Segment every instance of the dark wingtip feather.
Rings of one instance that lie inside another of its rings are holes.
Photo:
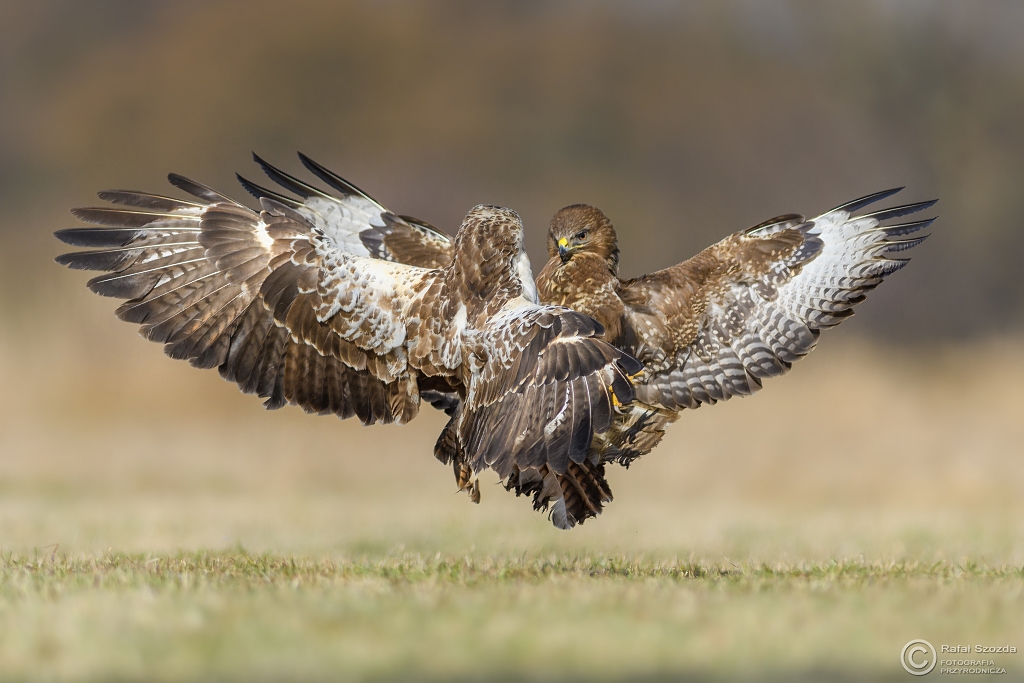
[[[191,195],[210,203],[227,202],[241,207],[242,205],[230,198],[218,192],[207,186],[176,173],[170,173],[167,180],[174,186]]]
[[[252,154],[255,161],[269,178],[286,189],[304,198],[308,198],[316,196],[334,200],[334,198],[322,191],[286,173],[267,162],[254,152]]]
[[[344,195],[353,194],[357,194],[379,206],[383,211],[383,207],[367,193],[349,181],[320,164],[301,152],[297,152],[300,162],[311,172],[330,186]]]
[[[831,210],[825,215],[841,211],[852,213],[865,206],[887,198],[905,189],[905,186],[873,193],[846,203]]]
[[[930,226],[937,218],[931,218],[923,220],[896,225],[886,226],[880,229],[887,237],[898,237],[908,235]]]
[[[884,265],[878,274],[879,277],[887,277],[900,270],[906,266],[910,260],[908,257],[907,259],[887,259]]]
[[[899,206],[881,210],[868,214],[864,214],[861,218],[873,218],[881,222],[889,219],[898,217],[917,212],[935,205],[939,199],[932,200]]]
[[[97,228],[85,227],[83,228],[73,228],[56,231],[54,235],[57,239],[66,244],[78,247],[115,247],[124,246],[137,237],[141,231],[133,228]]]
[[[301,207],[302,203],[296,200],[263,187],[236,173],[236,178],[246,191],[258,199],[267,198],[271,198],[282,204],[296,208]]]
[[[74,257],[77,253],[67,253],[56,256],[54,260],[58,264],[69,267],[74,268],[72,264]]]
[[[918,245],[927,239],[931,235],[925,235],[920,237],[904,240],[897,240],[886,242],[886,248],[884,249],[884,253],[894,253],[908,250]]]
[[[771,228],[785,224],[797,224],[802,223],[806,220],[804,216],[799,214],[784,214],[773,218],[751,227],[745,230],[745,234],[754,234],[760,232],[767,232]]]
[[[61,242],[74,246],[83,246],[76,243],[78,236],[76,233],[81,232],[82,228],[74,228],[70,229],[63,229],[54,232],[54,236]]]
[[[166,214],[151,213],[128,209],[101,207],[80,207],[71,209],[72,215],[84,222],[113,227],[134,228],[142,227],[160,219],[171,218],[181,218]]]
[[[282,397],[278,397],[270,397],[265,400],[262,405],[267,410],[278,410],[286,405],[286,401]]]
[[[87,282],[87,287],[95,293],[104,296],[125,299],[136,299],[144,296],[151,291],[155,283],[155,278],[150,274],[139,273],[125,276],[116,274],[111,275],[106,274],[95,277]]]
[[[103,200],[120,205],[163,211],[171,211],[192,208],[201,208],[202,205],[196,203],[164,196],[127,190],[107,190],[98,192],[98,197]]]
[[[139,255],[140,251],[136,249],[117,249],[115,250],[100,250],[66,253],[56,257],[55,261],[59,264],[78,270],[118,271],[122,270],[131,264]]]

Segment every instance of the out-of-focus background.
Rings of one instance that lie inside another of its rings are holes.
[[[709,2],[187,2],[7,0],[0,7],[0,543],[4,552],[98,556],[107,551],[171,553],[184,549],[233,549],[338,557],[408,552],[463,557],[591,553],[796,564],[843,559],[1024,564],[1024,370],[1022,253],[1024,236],[1024,5],[1013,0],[878,0],[838,3],[737,0]],[[487,484],[479,508],[454,491],[451,472],[430,456],[443,417],[426,410],[411,426],[370,428],[287,409],[271,414],[216,376],[168,359],[111,314],[116,303],[87,293],[84,274],[57,267],[54,230],[75,225],[68,208],[94,204],[97,189],[124,188],[166,192],[165,172],[181,172],[244,199],[232,173],[258,176],[248,157],[252,150],[292,171],[300,149],[364,188],[389,208],[453,231],[468,208],[482,202],[511,206],[523,216],[535,269],[543,262],[547,219],[566,203],[589,202],[604,208],[618,228],[626,277],[672,265],[725,235],[785,212],[815,214],[872,191],[906,184],[905,201],[941,198],[931,239],[811,356],[756,397],[685,414],[656,452],[610,480],[617,497],[605,515],[569,533],[557,532],[525,502]],[[854,644],[828,656],[853,670],[892,673],[899,647],[913,637],[1024,642],[1018,592],[954,593],[934,602],[862,595],[787,614],[792,601],[731,603],[730,609],[671,613],[707,637],[682,655],[666,641],[643,671],[714,671],[721,662],[770,662],[778,671],[814,671],[828,658],[805,643],[827,640]],[[68,679],[143,672],[154,651],[123,663],[117,639],[149,632],[132,620],[103,622],[77,602],[39,606],[11,597],[2,622],[23,640],[0,637],[0,663],[28,678],[39,671]],[[632,627],[594,658],[566,646],[602,673],[630,672]],[[441,678],[474,669],[441,658],[422,670]],[[224,652],[213,649],[166,671],[200,671]],[[398,669],[363,667],[370,672],[406,671],[419,655],[391,654]],[[761,627],[780,611],[790,616],[781,632]],[[756,657],[733,629],[761,638]],[[191,634],[192,612],[166,618]],[[629,595],[614,604],[631,611]]]
[[[482,201],[511,205],[525,218],[534,260],[543,258],[543,235],[549,216],[564,204],[586,201],[602,206],[620,229],[626,274],[668,266],[730,232],[785,212],[815,213],[875,190],[906,184],[906,200],[941,197],[942,224],[915,264],[845,332],[910,342],[973,338],[1020,329],[1024,283],[1015,275],[1024,243],[1024,125],[1024,8],[1012,0],[965,3],[923,0],[838,3],[741,1],[685,3],[539,2],[179,2],[14,0],[0,8],[0,178],[4,317],[31,315],[55,272],[37,264],[56,250],[48,228],[70,224],[67,206],[91,202],[95,190],[117,185],[160,190],[170,169],[237,192],[234,171],[252,172],[250,150],[293,169],[298,148],[350,178],[391,208],[454,230],[469,207]]]

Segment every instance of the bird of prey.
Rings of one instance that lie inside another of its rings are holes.
[[[447,261],[423,267],[374,259],[358,237],[358,231],[400,220],[363,193],[305,157],[305,164],[341,194],[338,198],[264,165],[267,172],[303,197],[301,201],[261,191],[260,212],[174,173],[169,182],[198,201],[120,190],[99,193],[112,207],[74,209],[77,218],[104,227],[79,227],[55,233],[62,242],[88,250],[61,255],[56,261],[72,268],[105,271],[87,283],[93,292],[126,300],[116,311],[120,319],[139,324],[144,337],[164,345],[167,354],[201,368],[218,368],[224,378],[266,399],[268,409],[294,403],[309,412],[359,418],[364,423],[408,422],[418,413],[421,391],[458,397],[435,448],[435,456],[454,465],[460,486],[479,498],[477,476],[489,467],[505,479],[529,482],[538,508],[549,508],[554,524],[567,529],[602,498],[603,465],[590,451],[593,436],[608,430],[617,412],[635,397],[629,377],[642,369],[637,361],[597,337],[604,331],[592,318],[563,307],[539,305],[517,215],[509,209],[480,205],[469,212],[449,247]]]
[[[592,458],[626,465],[653,448],[682,410],[755,393],[764,379],[782,374],[815,347],[821,330],[839,324],[886,277],[905,266],[909,259],[892,257],[921,243],[926,237],[908,237],[932,224],[932,219],[885,225],[887,221],[926,209],[936,201],[919,202],[857,215],[858,210],[894,195],[900,188],[864,196],[809,220],[798,214],[783,215],[729,236],[680,264],[627,281],[618,277],[619,252],[615,230],[605,213],[590,205],[572,205],[558,211],[551,221],[548,236],[549,259],[537,279],[540,302],[572,308],[596,319],[604,329],[602,338],[641,361],[645,370],[635,379],[637,401],[618,413],[610,430],[593,438]],[[409,263],[429,262],[442,263],[451,258],[451,240],[415,221],[405,220],[367,229],[361,236],[371,253],[385,260]]]

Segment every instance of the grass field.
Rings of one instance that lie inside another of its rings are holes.
[[[898,653],[912,637],[942,644],[1013,645],[1024,651],[1024,361],[1020,342],[972,343],[914,353],[855,343],[855,335],[827,335],[817,352],[758,396],[685,414],[656,452],[610,479],[616,497],[604,515],[571,532],[558,532],[526,503],[487,481],[479,507],[456,493],[451,473],[430,455],[442,417],[426,412],[406,427],[369,427],[285,410],[270,414],[218,378],[170,360],[109,319],[109,303],[83,298],[67,316],[75,333],[32,346],[10,329],[0,342],[0,676],[0,680],[808,680],[907,680]],[[991,656],[1014,679],[1024,678],[1024,653]]]
[[[253,555],[235,551],[157,556],[109,554],[81,559],[12,557],[3,562],[3,660],[7,671],[26,677],[88,678],[110,676],[163,680],[212,676],[229,680],[388,678],[451,680],[499,677],[532,679],[617,680],[766,676],[782,680],[873,677],[894,678],[895,651],[909,633],[990,643],[1019,638],[1024,570],[947,564],[871,563],[859,560],[796,565],[761,565],[593,556],[509,557],[433,556],[403,553],[312,559],[307,556]]]

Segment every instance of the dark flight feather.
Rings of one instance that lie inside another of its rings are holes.
[[[330,186],[344,195],[355,194],[377,205],[383,211],[385,210],[378,202],[365,192],[350,182],[316,162],[306,155],[299,151],[298,155],[302,164],[309,170]]]
[[[330,195],[290,175],[268,163],[253,152],[253,159],[261,168],[269,178],[286,189],[306,199],[313,197],[319,197],[333,199]]]
[[[246,191],[257,199],[270,198],[282,204],[296,208],[302,206],[301,202],[263,187],[236,173],[236,178]]]

